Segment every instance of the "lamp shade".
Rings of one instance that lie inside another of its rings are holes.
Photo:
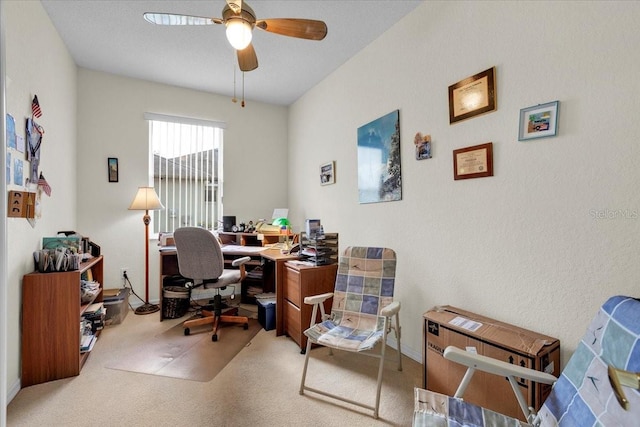
[[[131,210],[160,210],[165,208],[160,201],[153,187],[139,187],[135,197],[128,209]]]
[[[236,50],[242,50],[246,48],[252,40],[252,27],[248,22],[242,19],[229,19],[227,22],[226,35],[229,42]]]
[[[278,218],[276,218],[272,221],[272,225],[283,226],[289,227],[291,225],[290,221],[286,218],[282,217]]]

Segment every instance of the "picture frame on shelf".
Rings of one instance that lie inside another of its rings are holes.
[[[335,161],[331,161],[320,165],[320,184],[324,186],[325,185],[335,184]]]
[[[493,176],[493,144],[490,142],[488,143],[458,149],[453,151],[454,173],[454,180]]]
[[[118,182],[119,180],[118,159],[119,158],[115,158],[109,157],[108,160],[108,181],[111,182]]]
[[[496,93],[496,77],[495,66],[449,86],[449,108],[450,124],[454,123],[486,113],[497,110]]]
[[[555,101],[520,109],[519,126],[519,130],[518,141],[524,141],[534,139],[557,136],[558,123],[559,101]]]

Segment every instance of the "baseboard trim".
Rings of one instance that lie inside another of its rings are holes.
[[[21,381],[22,380],[18,379],[8,388],[7,393],[7,403],[10,403],[16,396],[21,389]]]

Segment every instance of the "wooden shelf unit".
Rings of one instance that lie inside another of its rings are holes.
[[[90,304],[81,304],[81,275],[91,268],[94,280],[100,283],[100,290],[92,302],[101,302],[103,298],[103,256],[98,256],[80,265],[80,269],[75,271],[44,273],[35,272],[24,275],[22,286],[22,325],[21,358],[22,362],[21,385],[23,387],[78,375],[90,352],[80,353],[80,323],[82,315]]]

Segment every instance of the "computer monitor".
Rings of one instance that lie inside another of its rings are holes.
[[[275,208],[273,212],[271,221],[272,223],[274,219],[279,218],[288,218],[288,208]]]
[[[234,216],[223,216],[223,232],[231,232],[233,228],[233,227],[236,223],[236,217]]]

